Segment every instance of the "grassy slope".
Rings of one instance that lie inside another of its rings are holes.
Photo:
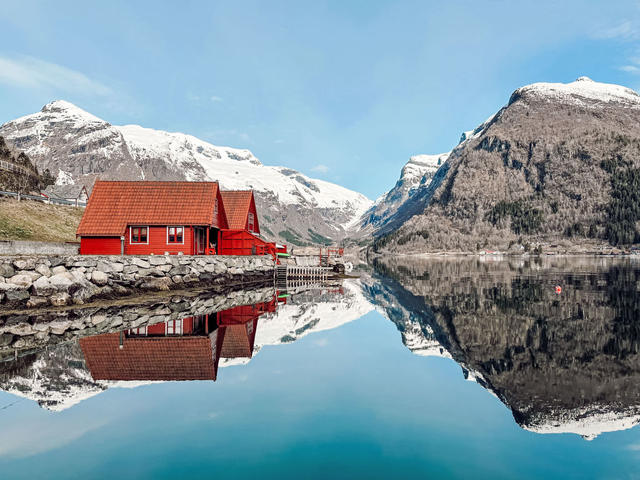
[[[20,201],[0,198],[0,240],[28,240],[62,242],[67,241],[76,241],[75,233],[85,209],[72,207],[55,205],[49,205],[33,201]]]

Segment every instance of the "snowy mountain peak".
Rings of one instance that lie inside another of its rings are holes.
[[[526,97],[576,104],[587,106],[615,103],[634,108],[640,108],[640,95],[632,89],[618,85],[597,82],[583,75],[573,82],[567,83],[548,83],[544,82],[536,83],[522,87],[516,90],[511,97],[509,105],[521,98]]]
[[[41,113],[51,114],[57,116],[74,118],[78,120],[87,122],[108,123],[103,120],[93,115],[71,103],[64,100],[56,100],[47,104],[41,109]]]
[[[402,169],[400,179],[408,180],[411,178],[416,178],[421,179],[426,173],[431,171],[434,172],[444,163],[451,152],[446,152],[444,153],[432,155],[428,154],[423,154],[411,156],[409,160]]]
[[[229,147],[218,147],[187,134],[169,132],[147,128],[137,125],[116,126],[122,134],[130,149],[139,155],[156,156],[164,156],[168,152],[174,159],[185,155],[190,157],[201,156],[203,160],[220,160],[243,161],[259,166],[263,165],[249,150]]]
[[[271,239],[295,245],[318,243],[320,239],[338,242],[344,238],[361,216],[374,203],[363,195],[332,183],[310,178],[295,170],[283,167],[264,165],[247,149],[214,145],[188,134],[156,130],[136,125],[114,126],[64,100],[57,100],[44,106],[41,111],[0,125],[0,133],[11,146],[25,152],[41,171],[48,169],[56,176],[59,184],[84,184],[90,189],[96,179],[218,181],[223,189],[251,189],[255,191],[263,234]]]

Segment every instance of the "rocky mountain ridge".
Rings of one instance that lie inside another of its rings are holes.
[[[57,177],[57,183],[80,183],[90,186],[98,179],[219,181],[223,189],[255,189],[260,216],[260,222],[264,236],[293,244],[328,243],[342,239],[372,203],[365,196],[329,182],[311,178],[291,168],[263,165],[249,150],[215,146],[190,135],[153,130],[135,125],[114,126],[68,102],[59,100],[44,106],[41,111],[0,125],[0,132],[11,145],[29,155],[41,171],[47,168]]]
[[[382,195],[375,201],[374,205],[365,212],[359,222],[359,235],[376,233],[394,223],[394,219],[404,204],[408,202],[418,190],[427,187],[431,182],[440,166],[445,163],[451,151],[442,154],[430,155],[424,154],[412,156],[401,170],[400,177],[392,189]]]
[[[379,229],[376,250],[389,253],[415,253],[448,250],[459,251],[508,250],[514,245],[524,249],[540,245],[541,250],[553,244],[581,245],[586,249],[610,248],[614,245],[627,246],[640,241],[640,212],[638,192],[640,184],[640,95],[626,87],[600,83],[582,77],[568,84],[537,83],[517,89],[511,96],[507,105],[473,131],[463,134],[461,141],[428,184],[422,184],[394,215],[402,217],[392,228]]]

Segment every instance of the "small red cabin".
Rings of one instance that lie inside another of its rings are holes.
[[[161,254],[205,254],[208,245],[217,246],[220,229],[227,228],[223,202],[217,182],[158,182],[96,181],[86,209],[77,231],[80,241],[80,254],[132,254],[136,255]]]
[[[144,255],[180,254],[191,255],[219,254],[230,255],[276,255],[276,243],[268,242],[259,237],[260,231],[255,199],[252,191],[220,191],[218,182],[96,181],[83,217],[77,231],[80,241],[80,254],[116,255],[121,254]]]
[[[225,206],[228,228],[232,230],[242,230],[250,232],[256,235],[260,235],[260,231],[256,206],[253,191],[248,190],[246,191],[222,191],[221,195]]]

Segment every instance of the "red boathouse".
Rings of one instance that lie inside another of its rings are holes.
[[[120,254],[147,255],[177,254],[194,255],[220,254],[229,255],[276,255],[275,244],[264,240],[258,236],[260,232],[255,200],[252,191],[235,191],[221,192],[217,182],[109,181],[96,181],[84,214],[77,231],[80,241],[80,254],[116,255]]]

